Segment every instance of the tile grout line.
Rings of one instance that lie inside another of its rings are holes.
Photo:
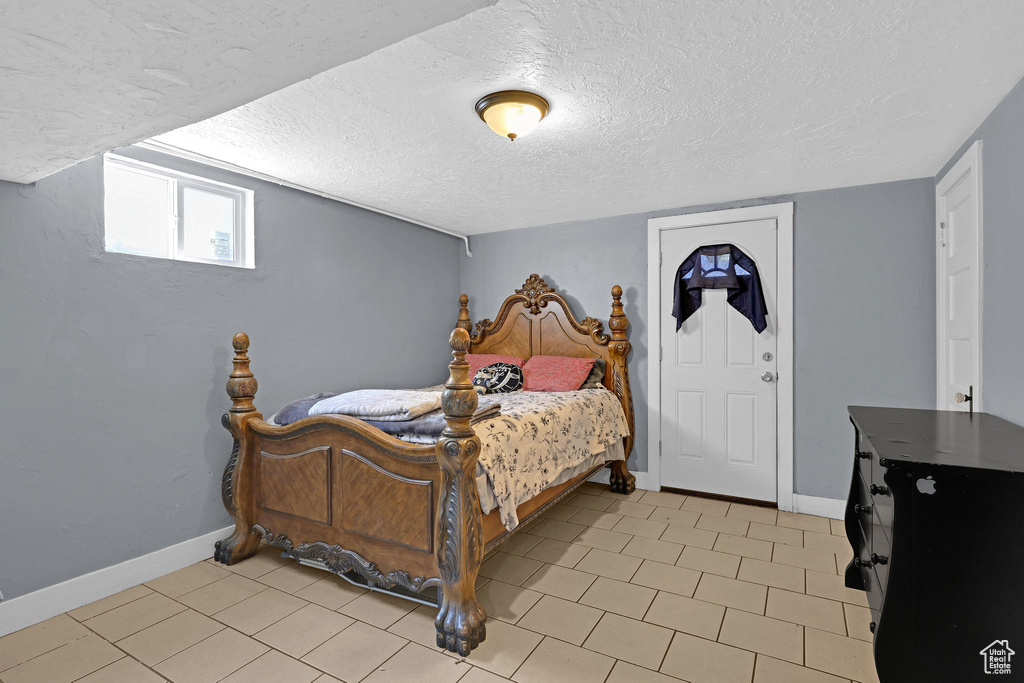
[[[71,612],[76,611],[82,607],[63,613],[77,623],[84,625],[84,621],[95,618],[119,608],[133,603],[155,592],[158,592],[146,585],[146,583],[140,583],[135,586],[129,587],[124,591],[131,590],[140,586],[144,586],[151,592],[112,608],[98,613],[86,619],[80,620],[73,616]],[[107,598],[103,598],[95,602],[98,602]],[[87,606],[86,604],[81,607]],[[113,597],[112,595],[107,597]]]
[[[9,667],[0,672],[0,674],[6,673],[22,665],[35,660],[41,657],[54,652],[60,648],[89,636],[90,635],[96,635],[106,642],[106,639],[86,627],[90,632],[81,636],[60,644],[53,648]],[[76,624],[85,626],[76,620],[75,620]],[[0,677],[0,683],[3,683],[3,679]]]
[[[673,634],[669,641],[668,647],[666,648],[665,652],[662,656],[657,670],[660,674],[665,663],[668,654],[671,650],[676,637],[679,633],[681,632],[673,629]]]
[[[586,648],[585,645],[586,641],[592,636],[597,627],[608,613],[608,612],[602,609],[602,615],[594,624],[591,628],[587,635],[579,646],[580,648],[589,650],[593,652],[597,652],[594,650],[590,650],[590,648]],[[618,662],[618,658],[613,658],[617,660]],[[614,663],[613,666],[614,669]],[[609,673],[610,676],[610,670]]]
[[[117,642],[108,639],[92,629],[91,627],[86,626],[90,631],[105,642],[107,643],[116,649],[122,652],[125,656],[125,657],[129,658],[138,663],[146,669],[151,671],[156,675],[161,678],[165,678],[151,666],[144,663],[140,660],[129,653],[120,646],[119,646]],[[167,620],[178,614],[180,614],[183,612],[179,612],[174,615],[172,615],[153,624],[150,626],[155,626],[160,623],[162,623]],[[142,630],[146,630],[147,629],[142,629],[139,631],[135,631],[137,632],[125,636],[125,638],[131,637],[131,636],[136,634],[137,633],[141,633]],[[183,650],[188,648],[184,648],[184,649],[174,654],[180,654],[178,653],[185,651]],[[90,672],[90,674],[86,674],[87,676],[89,675],[93,675],[91,674],[96,672],[94,671],[95,672]],[[125,658],[123,656],[121,659],[115,660],[118,661],[122,661],[120,660]],[[105,666],[108,666],[116,662],[112,662],[109,664]],[[79,679],[86,677],[84,676],[83,676],[78,679],[75,680],[81,680]],[[102,668],[100,669],[105,668],[106,667],[100,667]],[[125,604],[129,604],[131,603],[127,603]],[[186,607],[186,609],[190,609],[188,608]],[[84,624],[81,625],[85,626]],[[96,670],[98,671],[101,669]],[[168,596],[163,596],[166,597]],[[170,599],[172,598],[167,598]],[[219,630],[218,633],[220,632]],[[165,660],[160,660],[163,661]]]
[[[508,678],[510,680],[514,680],[515,675],[525,664],[532,656],[537,650],[547,637],[548,636],[542,636],[541,640],[531,649],[529,653],[516,668]]]
[[[218,682],[221,681],[237,672],[238,671],[251,663],[257,659],[258,659],[266,654],[266,652],[264,652],[259,655],[251,660],[248,661],[243,664],[226,675],[218,679]],[[238,633],[244,637],[249,637],[251,640],[251,637],[247,636],[244,634],[234,629],[230,629]],[[268,651],[275,649],[268,646]],[[202,642],[204,641],[199,641]]]

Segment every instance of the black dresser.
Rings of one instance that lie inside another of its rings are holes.
[[[851,406],[848,411],[856,431],[854,466],[845,519],[846,531],[855,553],[844,574],[847,587],[866,590],[873,623],[875,664],[881,683],[969,683],[975,681],[1024,681],[1024,428],[990,414]]]

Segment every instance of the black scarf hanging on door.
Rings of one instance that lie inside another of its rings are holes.
[[[767,308],[755,262],[733,244],[702,245],[688,256],[679,267],[675,275],[673,315],[677,320],[676,331],[702,304],[702,288],[729,289],[727,301],[751,322],[755,330],[760,334],[766,327]]]

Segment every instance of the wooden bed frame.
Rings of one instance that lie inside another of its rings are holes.
[[[254,554],[263,540],[282,549],[287,556],[374,587],[414,597],[427,589],[438,588],[437,645],[464,656],[484,640],[486,614],[476,598],[474,586],[483,555],[509,536],[496,510],[483,516],[474,479],[481,444],[469,422],[477,403],[466,353],[500,353],[527,359],[536,354],[606,359],[607,367],[604,383],[621,401],[631,431],[624,444],[627,458],[633,445],[634,422],[626,358],[631,351],[619,285],[612,288],[611,336],[604,334],[602,322],[594,318],[575,319],[565,299],[534,274],[501,305],[496,320],[481,320],[471,332],[467,295],[461,295],[457,326],[450,338],[453,359],[441,404],[448,425],[435,445],[415,445],[397,439],[357,419],[344,416],[314,416],[284,427],[266,423],[252,402],[258,385],[249,367],[247,335],[241,333],[234,336],[235,358],[226,389],[233,405],[221,421],[235,440],[222,481],[223,503],[236,522],[233,535],[216,543],[215,559],[229,566]],[[547,489],[516,508],[521,526],[578,487],[604,465],[598,465],[569,481]],[[635,480],[622,461],[608,463],[612,491],[628,494],[635,490]]]

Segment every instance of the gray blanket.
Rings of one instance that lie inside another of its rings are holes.
[[[367,423],[389,434],[405,434],[437,438],[447,425],[441,410],[434,410],[413,420],[401,421],[374,421],[366,420]],[[272,418],[276,425],[288,425],[306,418],[311,407],[323,399],[338,395],[330,393],[321,393],[294,401],[283,408]],[[493,396],[480,396],[477,410],[470,422],[474,423],[499,415],[501,406],[499,395]]]
[[[438,438],[447,425],[442,410],[435,410],[420,416],[412,420],[402,421],[380,421],[364,420],[369,424],[389,434],[396,435],[406,435]],[[500,415],[500,399],[497,395],[493,397],[480,396],[478,407],[471,420],[471,424]]]
[[[339,395],[336,393],[320,393],[315,395],[296,400],[288,404],[279,411],[272,419],[275,424],[285,426],[306,418],[311,407],[323,399]]]

